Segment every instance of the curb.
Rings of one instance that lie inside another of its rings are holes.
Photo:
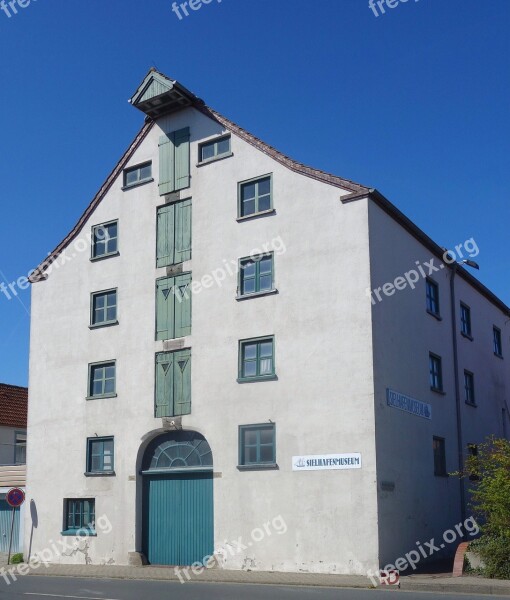
[[[455,593],[475,595],[493,595],[503,597],[510,597],[510,588],[506,588],[498,585],[484,584],[479,585],[470,583],[466,584],[458,583],[447,584],[435,583],[430,583],[407,582],[401,580],[401,589],[404,591],[427,592],[442,593],[450,594]]]

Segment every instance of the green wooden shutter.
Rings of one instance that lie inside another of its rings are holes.
[[[175,278],[171,277],[163,279],[157,280],[156,285],[156,340],[164,340],[173,339],[175,337],[175,320],[174,316],[176,303],[181,305],[175,297],[174,290]]]
[[[157,216],[157,267],[162,267],[174,264],[175,256],[175,205],[167,205],[158,209]]]
[[[174,326],[174,337],[177,338],[191,334],[191,291],[190,287],[191,283],[191,274],[188,273],[175,277],[175,294],[173,294],[174,298],[175,311]]]
[[[155,417],[173,416],[174,382],[174,367],[175,353],[161,353],[156,355],[156,381],[155,404]]]
[[[175,134],[165,135],[161,136],[159,142],[159,194],[162,195],[169,193],[175,190],[175,156],[173,139]]]
[[[174,352],[174,416],[189,414],[191,413],[191,351],[189,350]]]
[[[188,127],[181,130],[174,132],[173,135],[175,150],[175,190],[180,190],[189,187],[190,183],[190,129]]]
[[[174,238],[175,242],[174,255],[174,260],[176,264],[191,259],[191,248],[192,242],[191,227],[192,203],[191,198],[182,202],[178,202],[175,206],[175,234]]]

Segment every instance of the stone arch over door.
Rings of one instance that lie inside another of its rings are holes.
[[[203,559],[213,553],[214,538],[213,499],[213,458],[211,448],[203,435],[194,431],[173,431],[160,434],[147,444],[141,462],[142,490],[142,534],[141,538],[142,550],[150,564],[186,566]]]

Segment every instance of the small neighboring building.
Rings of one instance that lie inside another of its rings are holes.
[[[12,510],[6,501],[6,494],[13,487],[25,488],[26,482],[26,451],[27,429],[28,388],[4,384],[0,384],[0,553],[7,553],[9,549],[9,540],[11,524]],[[21,510],[17,510],[15,516],[15,525],[12,549],[13,554],[22,550],[24,511],[24,505]]]

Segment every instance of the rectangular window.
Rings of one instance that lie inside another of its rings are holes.
[[[191,259],[192,237],[192,233],[191,229],[192,223],[191,219],[192,215],[192,203],[191,198],[183,201],[170,204],[158,208],[157,215],[157,267],[163,267],[181,263]]]
[[[65,499],[64,504],[65,520],[63,533],[74,534],[79,531],[85,534],[95,534],[95,499]]]
[[[163,195],[189,187],[190,183],[190,129],[188,127],[183,129],[161,136],[159,142],[159,163],[160,167],[159,184],[159,194]]]
[[[239,348],[239,381],[254,381],[271,378],[275,378],[274,343],[274,336],[269,337],[245,340],[240,341]]]
[[[187,349],[173,352],[164,352],[156,355],[156,378],[155,401],[155,417],[178,416],[191,413],[191,351]]]
[[[199,147],[199,163],[211,161],[220,158],[231,155],[231,139],[229,135],[228,137],[223,137],[203,143]]]
[[[239,199],[238,216],[243,217],[255,214],[272,209],[272,175],[267,176],[239,183]]]
[[[239,427],[239,466],[271,466],[276,464],[275,431],[275,423],[268,424],[246,425]]]
[[[191,272],[174,277],[167,277],[156,280],[156,340],[166,340],[173,339],[190,335],[191,331]]]
[[[114,470],[114,437],[106,437],[104,438],[88,438],[87,443],[87,473],[94,474],[113,474]]]
[[[437,283],[427,278],[426,281],[426,297],[427,311],[435,316],[440,316],[439,295],[439,288]]]
[[[471,338],[472,334],[471,329],[471,314],[470,309],[466,304],[460,303],[461,319],[461,332],[465,337]]]
[[[438,391],[443,391],[442,370],[441,358],[438,356],[431,353],[429,355],[429,363],[430,385],[431,389]]]
[[[273,266],[274,262],[273,253],[251,258],[244,258],[239,261],[239,292],[241,296],[262,292],[266,292],[274,289],[273,272]]]
[[[26,464],[26,448],[27,436],[26,432],[15,432],[15,455],[14,460],[16,465],[22,465]]]
[[[116,361],[110,361],[108,362],[97,363],[89,365],[89,398],[101,398],[112,397],[116,395]]]
[[[494,354],[500,357],[502,357],[502,339],[501,330],[498,328],[494,326],[493,329],[493,346]]]
[[[478,446],[475,444],[468,444],[468,452],[469,456],[473,457],[477,457],[478,455]],[[476,473],[471,473],[469,476],[469,480],[472,481],[477,481],[480,479],[477,473],[475,472]]]
[[[118,221],[114,221],[95,226],[92,229],[92,259],[97,259],[115,255],[118,254]]]
[[[124,170],[124,188],[128,188],[145,182],[152,181],[152,162],[148,162],[128,169]]]
[[[466,403],[472,405],[476,405],[475,401],[474,378],[474,374],[466,370],[464,372],[464,378],[465,400]]]
[[[106,325],[117,324],[117,289],[99,292],[91,293],[91,327],[97,327]]]
[[[434,476],[447,476],[446,462],[445,445],[445,439],[438,437],[433,437],[433,445],[434,467]]]

